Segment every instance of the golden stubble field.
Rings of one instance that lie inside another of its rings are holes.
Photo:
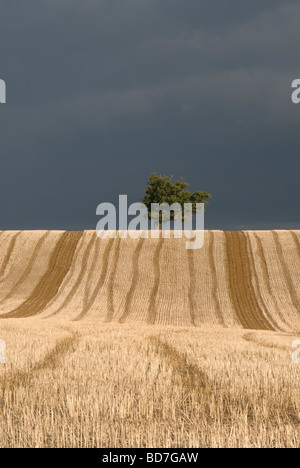
[[[7,344],[7,365],[0,365],[0,447],[298,447],[300,443],[300,366],[292,362],[292,341],[300,337],[299,314],[300,258],[299,231],[224,233],[220,231],[207,232],[205,247],[199,251],[187,251],[172,239],[134,240],[98,240],[94,233],[34,232],[5,232],[0,234],[0,338]]]
[[[98,323],[94,321],[70,324],[59,320],[48,322],[36,319],[6,321],[1,328],[1,335],[8,347],[8,364],[0,369],[1,407],[0,447],[260,447],[298,447],[300,443],[300,369],[291,360],[291,342],[298,336],[266,331],[260,332],[237,329],[179,327]]]

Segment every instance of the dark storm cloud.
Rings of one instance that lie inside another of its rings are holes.
[[[117,201],[118,193],[128,193],[132,202],[141,199],[149,171],[184,176],[191,184],[191,189],[209,190],[214,196],[206,215],[207,228],[246,228],[299,227],[299,134],[300,106],[291,104],[291,82],[300,75],[298,56],[300,8],[297,1],[264,1],[138,0],[34,1],[14,2],[3,4],[0,20],[1,62],[0,78],[7,80],[8,104],[1,106],[1,179],[0,228],[92,228],[96,225],[95,208],[101,201]]]

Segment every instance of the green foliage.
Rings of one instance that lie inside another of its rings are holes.
[[[202,203],[207,206],[208,202],[207,199],[211,198],[211,194],[201,191],[199,191],[192,193],[188,190],[189,184],[183,181],[183,179],[177,180],[175,183],[172,181],[173,177],[161,176],[155,172],[150,175],[148,186],[145,191],[146,195],[142,201],[146,206],[148,210],[148,215],[151,219],[151,203],[157,203],[161,204],[165,203],[170,206],[174,203],[178,203],[182,209],[182,221],[184,216],[184,203],[192,203],[192,213],[196,213],[196,204]],[[171,220],[177,219],[176,213],[171,210],[170,217]],[[162,225],[162,212],[160,214],[159,224]]]

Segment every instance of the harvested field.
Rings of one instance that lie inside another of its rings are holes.
[[[300,447],[300,367],[292,361],[292,342],[300,336],[300,231],[282,231],[206,232],[204,248],[193,251],[185,249],[185,239],[99,239],[94,232],[25,231],[21,232],[0,232],[0,339],[7,343],[7,364],[0,366],[0,447],[171,447]]]
[[[77,321],[96,318],[108,322],[144,322],[149,324],[187,326],[218,325],[224,327],[237,327],[256,330],[300,331],[300,278],[300,231],[264,231],[232,232],[212,231],[206,232],[205,246],[199,250],[185,250],[185,239],[99,239],[94,232],[3,232],[1,240],[0,279],[0,318],[59,317]]]
[[[43,319],[11,319],[2,323],[1,336],[7,343],[8,361],[6,366],[0,366],[1,412],[0,447],[171,447],[300,447],[300,370],[291,360],[291,344],[297,335],[266,331],[247,331],[240,329],[158,326],[143,324],[82,322],[47,321],[47,328]]]

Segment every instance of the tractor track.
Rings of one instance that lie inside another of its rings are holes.
[[[225,232],[226,243],[227,261],[228,284],[231,300],[237,317],[242,327],[248,329],[273,330],[269,323],[265,318],[257,299],[255,290],[252,283],[252,278],[253,272],[251,268],[247,243],[247,239],[244,232]]]
[[[147,323],[150,325],[154,325],[156,320],[156,315],[157,297],[159,288],[160,280],[160,258],[161,252],[163,245],[163,238],[161,237],[158,241],[157,247],[156,247],[153,260],[154,274],[154,283],[150,298],[149,304],[148,313]]]
[[[82,232],[64,232],[60,237],[50,259],[48,269],[28,299],[15,309],[10,312],[0,316],[1,319],[10,318],[24,318],[37,315],[42,312],[46,306],[56,295],[72,263],[73,257],[78,243],[83,234]]]
[[[119,323],[124,323],[128,317],[130,313],[131,306],[135,291],[137,287],[138,282],[139,262],[140,254],[143,246],[144,240],[145,239],[140,238],[133,254],[132,265],[132,280],[130,288],[126,296],[126,298],[123,313],[119,320]]]

